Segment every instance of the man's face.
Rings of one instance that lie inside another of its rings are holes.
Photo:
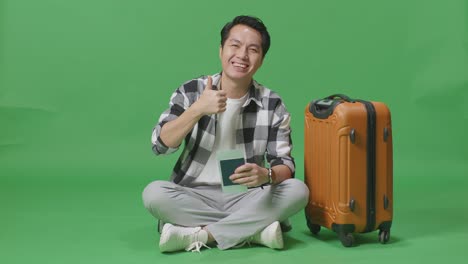
[[[224,46],[220,47],[220,57],[224,74],[226,74],[230,79],[242,81],[243,80],[250,81],[255,73],[262,64],[263,60],[263,53],[261,45],[262,43],[261,34],[252,28],[248,27],[249,26],[239,24],[233,27],[230,31],[228,37],[225,42]]]

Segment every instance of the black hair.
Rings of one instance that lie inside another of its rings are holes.
[[[240,24],[245,25],[254,29],[261,34],[262,42],[262,46],[261,44],[263,56],[264,58],[267,53],[270,46],[270,36],[264,23],[257,17],[249,16],[241,15],[243,16],[238,16],[234,18],[231,22],[229,22],[222,28],[221,33],[221,46],[223,47],[225,42],[229,35],[231,29],[236,25]]]

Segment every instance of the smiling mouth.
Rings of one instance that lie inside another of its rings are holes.
[[[233,64],[232,62],[233,66],[238,67],[243,69],[247,69],[249,65],[241,63],[233,62]]]

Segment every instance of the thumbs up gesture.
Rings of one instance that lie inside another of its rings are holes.
[[[225,91],[220,90],[212,90],[212,79],[210,75],[207,80],[207,84],[204,89],[204,90],[199,99],[195,102],[193,106],[203,115],[207,115],[219,113],[226,111],[226,103],[227,99]]]

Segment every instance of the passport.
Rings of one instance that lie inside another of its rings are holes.
[[[218,164],[219,169],[219,173],[221,177],[222,188],[223,192],[232,193],[246,192],[248,187],[241,185],[237,184],[231,181],[229,178],[234,172],[237,168],[245,163],[244,155],[242,151],[233,149],[235,150],[228,150],[220,151],[217,155]]]

